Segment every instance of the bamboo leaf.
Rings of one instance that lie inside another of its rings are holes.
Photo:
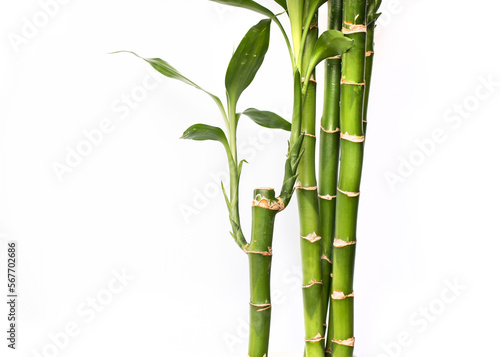
[[[292,37],[294,50],[296,55],[298,54],[301,45],[303,24],[304,0],[286,0],[289,17],[290,18]]]
[[[266,16],[272,18],[275,16],[273,12],[261,5],[251,0],[209,0],[211,1],[226,5],[238,7],[243,8],[254,11],[261,14]]]
[[[242,171],[243,165],[245,163],[249,164],[247,163],[249,162],[245,160],[241,160],[238,166],[238,176],[240,176]]]
[[[339,31],[332,30],[328,30],[321,35],[316,43],[307,71],[306,80],[310,78],[312,72],[317,65],[322,61],[327,58],[333,57],[341,55],[354,45],[354,41],[346,37]]]
[[[377,12],[381,6],[382,0],[371,0],[368,2],[367,17],[367,24],[369,25],[378,19],[378,18],[381,14]]]
[[[226,73],[226,77],[225,81],[228,97],[233,105],[235,105],[243,91],[250,85],[263,62],[269,46],[271,19],[266,19],[261,21],[250,29],[240,43],[233,56],[230,62]]]
[[[272,112],[268,111],[262,111],[252,108],[251,108],[244,111],[243,114],[247,116],[252,120],[259,125],[267,128],[276,129],[282,129],[286,131],[291,131],[291,123],[286,120],[280,116]]]
[[[305,26],[308,28],[310,26],[315,14],[321,5],[322,5],[328,1],[326,0],[313,0],[309,1],[307,17],[306,19]]]
[[[275,2],[279,4],[285,11],[288,11],[287,6],[287,1],[285,0],[275,0]]]
[[[227,121],[227,116],[223,105],[220,99],[216,96],[202,88],[192,81],[186,77],[181,74],[178,70],[165,61],[159,58],[144,58],[133,52],[129,51],[118,51],[112,53],[129,53],[134,55],[137,57],[142,59],[148,63],[157,71],[167,77],[173,79],[180,81],[184,83],[197,89],[202,91],[208,95],[214,100],[220,111],[225,121]]]
[[[188,128],[182,135],[181,139],[189,139],[198,141],[202,141],[209,140],[221,142],[228,151],[228,147],[229,148],[227,139],[225,133],[220,128],[204,124],[195,124]]]

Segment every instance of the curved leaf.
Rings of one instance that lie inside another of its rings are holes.
[[[222,143],[227,151],[229,147],[227,139],[225,134],[222,129],[212,126],[204,124],[195,124],[188,128],[182,135],[181,139],[188,139],[200,141],[210,140],[214,141],[218,141]]]
[[[259,125],[267,128],[276,129],[282,129],[287,131],[291,131],[291,123],[286,120],[280,116],[272,112],[268,111],[262,111],[252,108],[251,108],[244,111],[243,114],[247,116]]]
[[[269,46],[271,19],[266,19],[259,22],[249,30],[239,45],[232,57],[226,73],[225,83],[228,97],[233,105],[235,105],[243,91],[250,85],[263,62]]]
[[[285,11],[288,11],[287,6],[287,1],[285,0],[275,0],[275,2],[279,4]]]
[[[312,54],[307,72],[306,79],[307,81],[310,77],[312,72],[317,65],[322,61],[327,58],[333,57],[341,55],[354,45],[354,41],[346,37],[339,31],[332,30],[328,30],[321,35],[316,43],[315,47]]]
[[[220,99],[216,96],[202,88],[192,81],[183,75],[177,70],[165,61],[159,58],[146,58],[142,57],[135,53],[130,51],[118,51],[112,53],[129,53],[134,55],[137,57],[142,59],[148,63],[157,71],[167,77],[173,79],[180,81],[197,89],[202,91],[210,96],[214,100],[222,114],[225,120],[227,120],[225,110]]]
[[[271,18],[275,16],[273,12],[261,5],[251,0],[209,0],[211,1],[226,5],[238,7],[248,9],[256,12]]]
[[[371,0],[368,2],[367,17],[367,25],[369,25],[376,21],[381,14],[377,12],[381,6],[382,0]]]

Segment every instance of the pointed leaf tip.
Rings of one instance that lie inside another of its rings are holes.
[[[269,46],[271,19],[264,19],[250,29],[240,43],[232,57],[227,69],[225,83],[228,96],[232,103],[236,104],[243,91],[250,85],[261,66]]]
[[[268,111],[261,111],[253,108],[249,108],[242,113],[247,116],[252,120],[259,125],[267,128],[276,129],[282,129],[286,131],[291,131],[291,123],[286,120],[280,116],[272,112]]]

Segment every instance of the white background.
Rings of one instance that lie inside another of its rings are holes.
[[[18,356],[50,356],[245,356],[248,303],[248,261],[229,236],[227,214],[216,178],[226,171],[225,157],[218,144],[177,140],[185,128],[197,122],[222,125],[217,109],[205,94],[168,79],[155,82],[147,65],[131,55],[107,55],[114,50],[133,50],[147,57],[162,57],[203,87],[223,97],[225,67],[243,35],[261,16],[201,0],[179,1],[68,1],[44,21],[39,1],[1,2],[0,9],[1,222],[1,292],[5,292],[5,248],[8,238],[20,241],[20,327]],[[498,300],[498,202],[500,198],[496,135],[498,129],[500,86],[484,87],[483,81],[500,82],[498,32],[495,16],[500,6],[492,1],[385,0],[378,31],[360,212],[356,282],[356,355],[361,356],[469,356],[496,355]],[[300,357],[303,338],[297,210],[295,201],[277,220],[274,248],[273,276],[274,304],[270,355],[295,350]],[[239,132],[242,155],[251,161],[244,169],[241,197],[244,229],[248,237],[251,189],[261,186],[280,187],[287,133],[263,129],[243,120]],[[291,118],[291,81],[288,57],[279,33],[274,26],[269,54],[253,85],[242,97],[239,110],[252,106]],[[98,129],[103,121],[112,127],[97,146],[59,180],[54,170],[55,163],[65,164],[68,153],[86,140],[83,132]],[[134,278],[112,295],[106,288],[123,269]],[[23,36],[24,19],[39,22],[35,32],[16,47],[11,36]],[[79,334],[67,341],[59,335],[69,324],[77,327]],[[6,311],[0,309],[1,331],[7,327]],[[54,350],[50,336],[59,336],[60,349]],[[87,307],[96,296],[106,306]],[[446,291],[448,285],[461,284],[456,294]],[[5,356],[6,341],[2,332],[0,351]],[[134,108],[121,101],[131,95]],[[425,154],[416,142],[427,142]],[[276,10],[273,1],[261,1]],[[438,143],[428,144],[438,134]]]

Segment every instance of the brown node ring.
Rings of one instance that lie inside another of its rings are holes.
[[[350,198],[354,198],[360,196],[360,192],[352,192],[344,191],[339,188],[337,188],[338,192],[339,192],[345,195]]]
[[[335,238],[334,241],[333,246],[336,248],[343,248],[349,246],[351,246],[357,244],[357,241],[354,241],[348,242],[338,238]]]
[[[350,338],[345,340],[341,340],[333,339],[332,342],[339,345],[350,347],[354,347],[355,342],[355,338],[353,337]]]
[[[309,288],[315,285],[321,285],[323,284],[322,281],[317,281],[314,279],[313,278],[312,282],[306,285],[303,285],[302,288],[305,289]]]
[[[271,309],[272,305],[270,304],[254,304],[251,302],[250,301],[250,305],[254,307],[259,307],[262,309],[259,309],[255,312],[267,311],[265,310]]]
[[[248,243],[243,249],[244,253],[249,254],[258,254],[264,256],[272,256],[272,248],[270,247],[268,247],[268,251],[261,252],[255,251],[251,251],[247,250],[247,248],[249,245]]]
[[[310,339],[305,339],[305,342],[313,343],[317,343],[320,342],[325,339],[319,332],[314,338]]]

